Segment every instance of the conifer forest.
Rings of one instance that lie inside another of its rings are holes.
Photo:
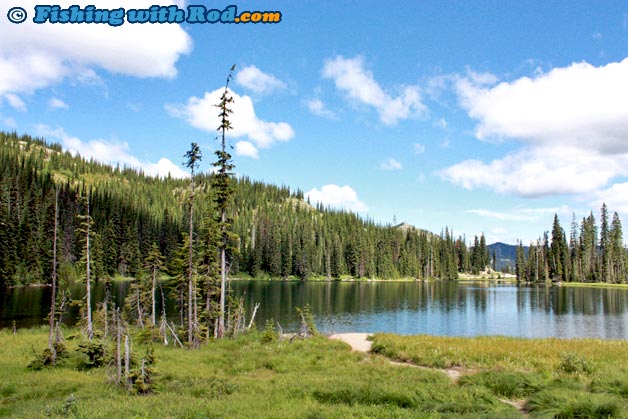
[[[202,162],[193,179],[155,178],[134,169],[113,167],[64,152],[59,144],[49,144],[43,139],[2,132],[0,138],[0,286],[48,283],[51,278],[55,200],[55,189],[59,195],[59,278],[62,284],[85,277],[85,235],[80,228],[88,215],[91,228],[91,272],[95,280],[117,276],[134,277],[150,275],[151,261],[157,258],[160,272],[174,277],[186,275],[192,225],[194,273],[214,279],[219,276],[219,218],[214,175],[208,174],[211,163]],[[430,278],[455,279],[459,272],[479,272],[491,266],[492,260],[483,234],[469,241],[446,228],[438,234],[405,225],[382,225],[349,212],[313,205],[304,200],[303,192],[240,177],[234,180],[234,196],[226,211],[231,225],[226,255],[230,277],[269,277],[277,279],[405,278],[426,279]],[[548,281],[625,282],[627,267],[621,222],[616,212],[611,216],[604,204],[598,228],[593,212],[578,223],[574,216],[567,234],[556,216],[551,230],[528,246],[519,242],[515,266],[518,280],[525,282]]]

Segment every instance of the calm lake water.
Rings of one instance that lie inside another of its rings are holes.
[[[389,332],[401,334],[424,334],[461,336],[504,335],[527,337],[593,337],[607,339],[628,339],[628,289],[618,289],[524,286],[474,283],[462,283],[447,281],[430,283],[416,282],[385,282],[363,283],[339,282],[284,282],[232,281],[231,286],[235,295],[243,296],[250,315],[254,303],[261,303],[255,321],[260,327],[270,318],[280,323],[285,332],[296,330],[298,321],[295,308],[310,305],[320,331],[327,333],[356,332]],[[0,327],[11,327],[14,320],[18,327],[29,327],[44,323],[49,309],[50,290],[46,288],[17,288],[3,291],[0,300]],[[122,301],[128,290],[128,282],[114,284],[113,294],[116,301]],[[95,294],[98,300],[104,297],[104,285],[98,284]],[[81,287],[77,286],[73,291],[74,298],[81,298]],[[76,314],[75,309],[66,316],[70,323]]]

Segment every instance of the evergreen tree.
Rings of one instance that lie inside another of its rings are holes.
[[[233,76],[235,64],[231,69],[226,81],[225,88],[221,96],[219,104],[215,106],[219,108],[220,125],[218,129],[221,141],[221,147],[215,153],[218,158],[214,165],[218,170],[214,177],[214,187],[216,190],[216,202],[219,213],[219,222],[221,237],[220,245],[221,263],[220,270],[221,274],[220,311],[215,334],[216,338],[223,338],[225,331],[225,314],[227,267],[226,254],[230,239],[228,231],[230,224],[227,215],[228,208],[231,202],[234,191],[232,183],[232,170],[236,167],[232,164],[231,155],[227,152],[226,143],[226,133],[233,128],[230,121],[230,116],[233,112],[230,107],[233,102],[233,98],[230,93],[228,86]]]
[[[198,143],[192,142],[190,148],[184,156],[186,158],[184,165],[190,169],[190,186],[189,209],[189,235],[188,264],[188,309],[187,313],[188,321],[188,345],[193,348],[199,345],[195,338],[196,335],[195,330],[198,321],[195,316],[196,308],[194,305],[196,292],[196,287],[194,281],[194,259],[193,255],[194,243],[194,208],[195,186],[195,171],[202,159],[202,155]]]
[[[601,255],[601,262],[599,268],[599,276],[603,282],[611,282],[611,270],[612,272],[611,263],[612,255],[609,219],[607,206],[604,202],[601,208],[601,210],[600,242],[599,251]]]
[[[549,265],[550,271],[549,275],[552,280],[563,281],[567,279],[567,275],[566,274],[569,268],[569,263],[567,259],[568,255],[569,255],[564,232],[560,224],[557,214],[555,214],[552,230],[551,246],[549,254]]]
[[[528,281],[525,271],[525,255],[522,243],[523,242],[519,241],[517,246],[516,253],[516,262],[515,266],[516,274],[516,279],[518,283]]]
[[[625,282],[626,278],[626,250],[623,244],[623,235],[621,222],[618,213],[614,212],[609,234],[610,238],[611,261],[612,261],[610,278],[612,282],[619,283]]]

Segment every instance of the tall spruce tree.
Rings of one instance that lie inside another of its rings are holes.
[[[194,315],[196,311],[194,306],[196,291],[194,280],[194,223],[195,174],[195,171],[202,159],[201,150],[197,143],[192,142],[190,148],[184,156],[186,159],[184,163],[186,167],[190,169],[190,186],[189,209],[189,238],[188,261],[188,299],[187,303],[188,329],[188,346],[193,347],[198,346],[195,330],[197,324],[197,320]]]
[[[549,256],[549,260],[550,278],[553,280],[561,281],[565,280],[565,271],[568,267],[565,257],[567,251],[566,248],[567,246],[564,232],[560,224],[557,214],[555,214],[553,224],[551,236],[551,242]]]
[[[52,363],[55,364],[57,357],[57,339],[55,329],[56,308],[57,276],[57,245],[59,202],[59,188],[56,186],[55,191],[54,229],[53,232],[53,262],[51,284],[51,307],[49,316],[49,336],[48,345],[50,353],[50,358]]]
[[[610,230],[610,245],[612,258],[611,271],[611,281],[617,283],[626,281],[626,270],[625,272],[626,264],[625,265],[626,257],[626,250],[623,244],[623,235],[621,221],[618,214],[614,212]]]
[[[230,121],[230,117],[233,112],[231,106],[233,102],[233,98],[229,90],[229,84],[233,77],[233,73],[235,70],[235,65],[233,65],[226,80],[225,87],[218,104],[220,123],[218,130],[220,137],[220,149],[215,152],[218,160],[213,164],[217,169],[217,173],[213,176],[214,183],[216,204],[219,213],[220,239],[220,257],[221,261],[220,268],[221,277],[220,296],[220,310],[217,325],[215,329],[215,337],[220,338],[224,337],[225,329],[226,293],[227,267],[226,254],[229,242],[229,221],[227,215],[228,209],[234,192],[234,188],[232,182],[232,171],[235,167],[232,163],[231,156],[227,149],[226,137],[227,131],[233,129]]]
[[[600,230],[599,252],[601,255],[601,262],[599,267],[600,277],[603,282],[611,282],[611,264],[612,254],[610,232],[610,226],[608,214],[608,209],[605,203],[602,204],[601,211],[600,223],[601,221]]]

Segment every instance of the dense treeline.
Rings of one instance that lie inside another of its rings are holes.
[[[91,240],[91,269],[93,278],[106,278],[117,274],[135,277],[148,271],[145,261],[158,250],[164,260],[163,270],[175,276],[181,273],[187,239],[190,183],[187,179],[155,178],[136,170],[105,165],[64,152],[60,145],[49,145],[41,139],[2,133],[0,137],[0,285],[39,283],[49,281],[52,264],[52,240],[55,188],[59,187],[59,276],[62,283],[83,278],[85,253],[84,238],[81,229],[81,217],[89,206],[93,233]],[[309,278],[315,277],[338,278],[345,276],[375,278],[456,278],[459,271],[481,271],[490,263],[483,234],[469,249],[461,236],[456,239],[448,229],[438,235],[406,226],[382,226],[351,213],[311,205],[304,201],[302,192],[265,184],[244,177],[236,180],[233,204],[229,211],[234,240],[228,260],[231,275]],[[213,227],[208,224],[208,214],[215,210],[211,175],[196,175],[194,236],[196,248],[195,261],[215,264],[214,256],[206,256]]]
[[[568,237],[561,225],[557,215],[554,216],[551,238],[547,231],[535,242],[530,244],[527,255],[520,241],[517,251],[516,270],[517,280],[526,282],[563,281],[622,283],[627,282],[628,276],[627,251],[623,243],[623,237],[621,221],[616,211],[610,221],[607,206],[603,204],[600,215],[601,222],[599,230],[592,212],[578,224],[574,213]]]

